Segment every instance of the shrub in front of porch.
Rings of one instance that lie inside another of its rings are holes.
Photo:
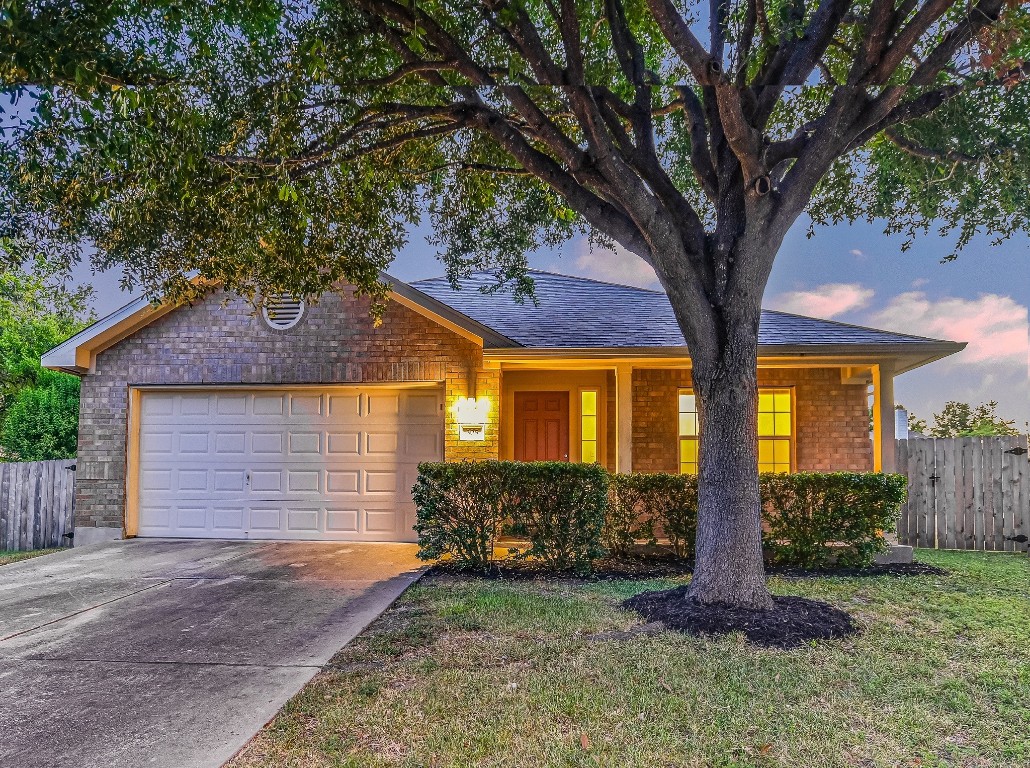
[[[638,542],[656,543],[659,537],[665,539],[678,558],[693,559],[696,531],[698,492],[696,476],[665,473],[612,474],[610,498],[603,533],[603,543],[608,550],[618,555],[625,555]]]
[[[875,554],[888,549],[882,532],[894,529],[907,493],[907,477],[899,474],[869,473],[820,473],[807,472],[792,474],[764,474],[759,477],[763,506],[763,547],[766,560],[775,565],[815,569],[831,566],[861,567],[871,563]]]
[[[589,571],[591,561],[608,552],[624,557],[636,543],[663,541],[679,558],[692,559],[697,515],[697,477],[665,473],[611,474],[599,466],[552,462],[483,462],[422,464],[414,495],[418,510],[419,556],[427,560],[447,555],[459,565],[486,569],[493,558],[494,542],[502,532],[529,540],[530,546],[513,554],[538,560],[557,570]],[[762,474],[759,481],[763,504],[763,545],[767,562],[779,566],[818,569],[834,565],[852,567],[870,564],[875,554],[886,549],[883,531],[893,529],[906,493],[907,480],[903,475],[872,473],[806,473]]]
[[[486,570],[493,559],[496,540],[502,533],[528,539],[529,547],[513,552],[514,556],[535,558],[557,570],[589,571],[591,562],[604,554],[601,538],[608,503],[609,473],[600,466],[559,462],[488,461],[421,464],[413,495],[419,517],[415,527],[419,537],[419,558],[434,559],[446,556],[462,568]]]

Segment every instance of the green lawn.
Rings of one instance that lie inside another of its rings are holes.
[[[18,551],[0,550],[0,566],[43,555],[49,554],[58,551],[58,549],[41,549],[43,550]]]
[[[619,635],[639,622],[617,606],[627,595],[675,582],[558,583],[542,582],[503,583],[442,577],[428,578],[410,591],[299,694],[229,766],[303,766],[406,767],[485,766],[554,767],[789,766],[808,768],[903,766],[975,768],[1030,765],[1030,560],[1024,555],[924,551],[918,558],[950,569],[949,577],[771,579],[773,592],[824,599],[849,610],[865,629],[861,636],[791,651],[756,649],[734,636],[705,640],[672,632]]]

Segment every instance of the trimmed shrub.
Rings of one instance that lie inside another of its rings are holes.
[[[617,474],[612,476],[612,491],[603,539],[605,546],[623,555],[631,545],[639,541],[655,542],[659,533],[667,538],[677,557],[693,558],[697,513],[697,476],[662,473],[641,473],[637,474]]]
[[[773,564],[816,569],[830,565],[861,566],[870,564],[875,554],[888,549],[882,532],[894,529],[907,491],[907,479],[898,473],[830,473],[763,474],[760,479],[763,503],[763,546],[766,559]]]
[[[509,513],[507,464],[497,461],[452,463],[424,463],[419,465],[417,479],[411,494],[417,509],[418,557],[427,560],[449,555],[456,563],[467,568],[485,570],[493,559],[494,543],[503,521]]]
[[[513,497],[518,499],[517,508],[513,517],[513,530],[526,533],[531,547],[519,556],[538,558],[556,569],[589,572],[592,561],[604,554],[601,537],[608,505],[609,473],[599,465],[562,462],[511,462],[511,470],[508,475]]]
[[[624,555],[633,543],[665,538],[678,557],[693,558],[697,523],[698,484],[695,476],[661,473],[614,476],[599,466],[558,462],[515,462],[422,463],[413,493],[418,513],[419,557],[432,560],[448,554],[458,565],[486,570],[494,557],[494,542],[503,533],[529,540],[527,550],[508,550],[512,556],[537,558],[555,569],[589,572],[592,561],[605,553],[605,547]],[[908,486],[905,476],[867,473],[762,474],[759,479],[763,505],[763,544],[766,560],[773,564],[815,569],[833,564],[856,566],[869,564],[876,553],[886,548],[883,531],[893,529]]]
[[[486,569],[493,558],[494,544],[501,532],[528,538],[530,545],[525,551],[515,552],[516,556],[538,558],[555,569],[589,571],[591,562],[605,553],[600,542],[607,506],[609,474],[600,466],[554,462],[525,462],[479,461],[475,462],[421,464],[412,496],[416,504],[420,559],[435,559],[448,554],[457,564],[470,568]]]
[[[766,559],[771,564],[817,569],[834,563],[845,566],[870,565],[875,554],[887,548],[882,532],[894,528],[907,486],[905,476],[868,473],[796,473],[760,475],[759,482],[763,505],[763,546]],[[612,513],[606,524],[604,544],[623,554],[634,541],[665,539],[678,557],[693,559],[697,524],[698,485],[696,476],[659,474],[614,475]]]

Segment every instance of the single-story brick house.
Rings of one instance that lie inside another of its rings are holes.
[[[374,327],[366,300],[343,288],[308,306],[286,299],[270,311],[255,313],[248,302],[214,291],[193,306],[158,307],[139,299],[44,354],[43,365],[82,376],[75,543],[131,536],[354,540],[413,540],[410,491],[419,461],[495,458],[596,461],[619,471],[693,471],[698,446],[688,354],[664,293],[534,270],[537,302],[516,303],[510,294],[480,292],[493,278],[481,274],[463,280],[456,291],[444,277],[405,284],[395,280],[383,324]],[[894,453],[893,377],[961,350],[963,345],[766,310],[760,326],[760,460],[762,470],[890,470]],[[868,414],[871,386],[875,429],[870,441]]]

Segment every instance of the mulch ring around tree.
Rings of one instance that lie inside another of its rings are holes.
[[[650,622],[660,622],[669,628],[695,635],[715,635],[742,632],[751,643],[759,646],[786,649],[802,647],[815,640],[828,640],[857,634],[860,629],[849,614],[826,603],[798,597],[773,596],[774,606],[768,610],[748,609],[725,604],[702,604],[686,598],[687,585],[672,589],[644,592],[626,600],[622,606],[638,613]]]

